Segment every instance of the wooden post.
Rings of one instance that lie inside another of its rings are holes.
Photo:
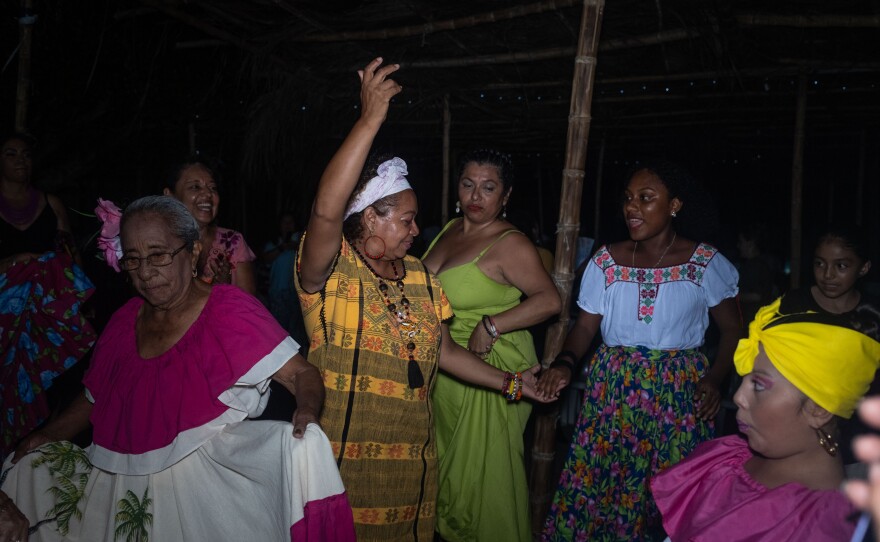
[[[564,170],[563,174],[553,278],[562,299],[562,310],[558,321],[548,331],[545,345],[543,365],[547,365],[559,352],[569,327],[569,310],[573,279],[573,267],[580,221],[580,209],[588,138],[591,121],[591,105],[597,53],[604,4],[604,0],[584,0],[578,47],[574,67]],[[553,472],[555,444],[555,430],[558,411],[558,404],[537,415],[535,421],[535,439],[533,447],[530,477],[530,511],[533,532],[540,533],[556,483]]]
[[[452,183],[450,169],[450,137],[451,117],[449,101],[449,95],[445,94],[443,100],[443,157],[442,172],[443,176],[441,204],[441,227],[447,223],[449,219],[449,204],[450,184]]]
[[[807,90],[808,80],[806,74],[801,74],[798,79],[796,106],[796,114],[794,136],[794,145],[792,169],[791,210],[791,261],[790,268],[791,272],[790,285],[792,289],[799,287],[800,281],[802,246],[802,237],[803,169]]]
[[[21,4],[22,13],[19,19],[20,29],[19,62],[16,99],[15,132],[23,133],[27,131],[27,117],[31,84],[31,68],[33,28],[36,18],[33,14],[33,0],[23,0]]]

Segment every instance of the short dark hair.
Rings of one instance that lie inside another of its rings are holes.
[[[187,156],[182,160],[172,165],[163,178],[163,187],[174,193],[178,182],[184,170],[192,166],[199,165],[206,169],[219,186],[221,179],[220,166],[218,161],[210,157],[200,154],[192,154]]]
[[[830,242],[836,242],[845,248],[851,250],[864,262],[871,261],[867,238],[864,232],[864,229],[853,223],[845,222],[839,222],[830,224],[823,228],[816,242],[816,247],[823,243]]]
[[[670,199],[677,198],[682,202],[682,209],[678,212],[674,222],[675,230],[683,236],[695,241],[704,241],[711,238],[717,230],[719,225],[719,216],[714,202],[697,179],[693,177],[687,169],[675,163],[665,160],[644,161],[630,168],[623,182],[624,188],[637,172],[646,170],[654,174],[668,190]]]
[[[490,165],[495,167],[498,171],[499,179],[503,185],[505,193],[509,192],[515,182],[514,166],[510,155],[493,149],[484,148],[469,151],[462,156],[459,162],[457,178],[460,179],[469,163],[475,163],[479,165]]]

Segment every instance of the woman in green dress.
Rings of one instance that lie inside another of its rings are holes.
[[[431,245],[422,260],[428,269],[438,276],[456,314],[449,326],[452,339],[503,371],[522,371],[538,362],[529,328],[560,312],[561,300],[532,242],[506,220],[506,205],[512,190],[512,165],[508,156],[492,150],[479,150],[465,155],[459,172],[457,209],[463,216],[448,223]],[[523,458],[523,432],[532,407],[526,402],[511,404],[498,394],[464,383],[448,375],[440,374],[433,394],[440,472],[437,507],[438,533],[446,541],[482,540],[531,541],[528,507],[528,490]]]

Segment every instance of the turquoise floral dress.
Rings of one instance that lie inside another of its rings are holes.
[[[705,356],[699,351],[708,322],[708,309],[737,293],[737,274],[733,266],[710,245],[698,244],[687,263],[663,268],[638,268],[617,264],[605,246],[594,255],[583,277],[578,305],[586,312],[602,315],[603,343],[594,355],[587,372],[583,406],[542,535],[544,541],[608,541],[661,540],[665,538],[657,509],[648,488],[653,475],[680,461],[700,443],[713,437],[713,425],[697,419],[694,399],[696,384],[709,368]]]

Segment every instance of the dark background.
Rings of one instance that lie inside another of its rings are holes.
[[[38,183],[60,196],[71,209],[91,213],[97,196],[123,203],[158,190],[167,167],[193,149],[222,160],[220,225],[242,230],[255,250],[273,233],[278,213],[288,208],[305,222],[319,173],[359,113],[356,70],[378,54],[403,65],[398,77],[406,89],[396,100],[376,147],[406,158],[421,204],[420,225],[439,225],[442,206],[455,201],[441,202],[443,97],[448,96],[452,121],[450,140],[452,158],[473,147],[494,147],[514,155],[519,183],[511,203],[511,216],[525,229],[536,222],[546,237],[555,235],[575,53],[583,4],[579,2],[444,1],[166,1],[100,0],[81,2],[36,0],[28,131],[38,138],[36,162]],[[593,99],[592,120],[581,211],[581,234],[609,240],[624,236],[619,215],[619,186],[626,171],[646,157],[660,155],[683,164],[708,188],[720,212],[721,228],[705,235],[734,258],[736,233],[743,224],[757,221],[766,226],[768,245],[784,259],[789,252],[790,198],[797,77],[808,77],[803,207],[805,262],[809,261],[814,231],[831,219],[854,219],[870,232],[877,250],[880,149],[880,1],[614,1],[605,6]],[[5,66],[0,74],[0,126],[13,130],[18,61],[20,1],[3,2],[0,41]],[[75,230],[83,245],[98,228],[96,220],[73,213]],[[362,33],[422,28],[406,36],[364,36]],[[602,147],[601,193],[597,220],[595,195]],[[492,12],[496,21],[473,24],[466,19]],[[529,15],[509,16],[514,8],[533,9]]]

